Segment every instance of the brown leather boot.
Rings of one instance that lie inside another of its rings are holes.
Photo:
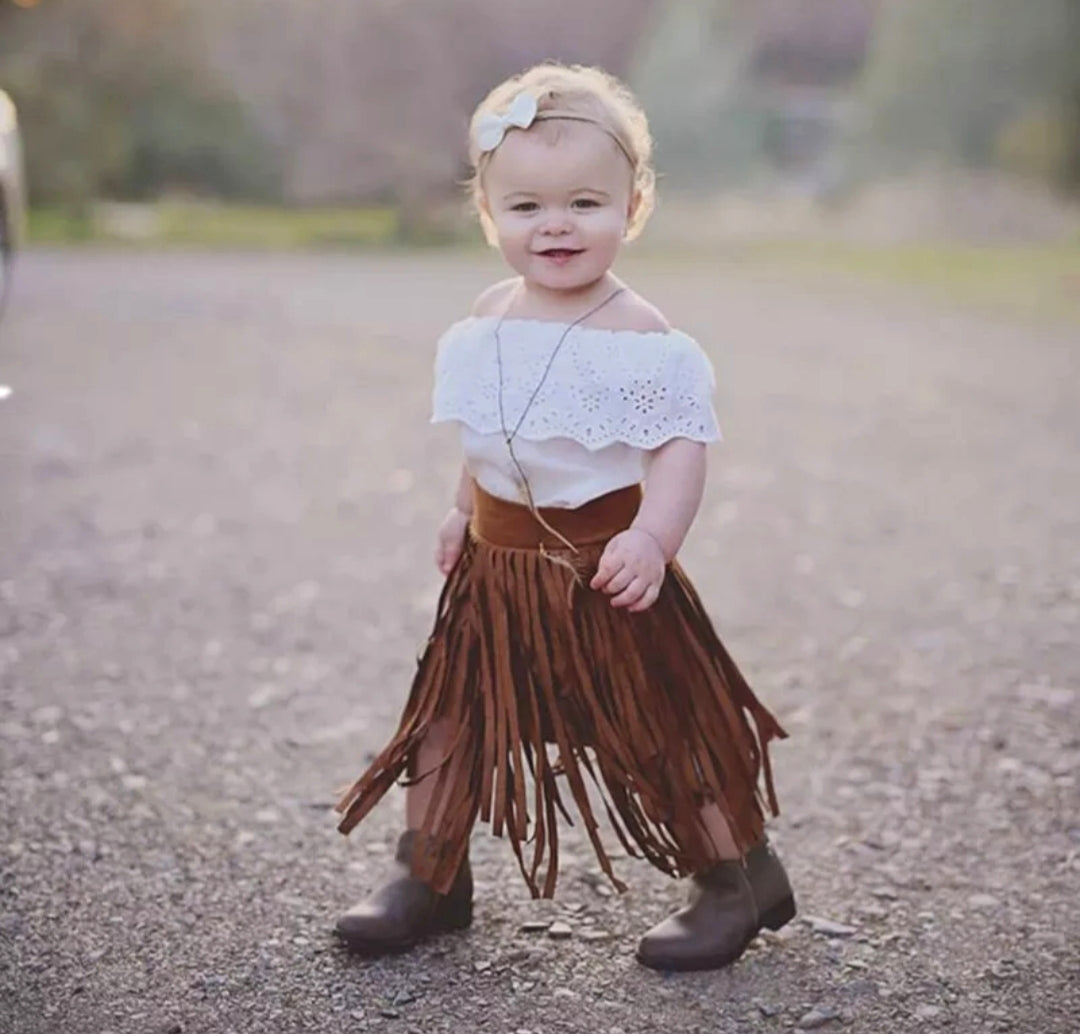
[[[744,859],[748,878],[752,888],[759,914],[759,928],[767,928],[774,931],[779,930],[795,917],[796,907],[793,891],[785,870],[766,838],[748,852]]]
[[[472,923],[473,883],[467,856],[448,895],[438,894],[426,883],[412,876],[410,866],[419,831],[410,830],[403,833],[398,842],[392,874],[387,882],[340,917],[334,929],[353,951],[374,955],[405,951],[430,935],[466,928]]]
[[[795,902],[786,873],[765,840],[752,849],[742,861],[723,861],[692,878],[688,905],[653,928],[640,940],[636,957],[640,963],[653,969],[686,971],[722,968],[738,959],[761,928],[779,929],[795,916]]]

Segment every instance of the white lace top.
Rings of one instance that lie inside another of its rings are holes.
[[[709,443],[721,437],[710,399],[716,382],[708,356],[690,336],[678,331],[647,332],[575,327],[569,332],[531,406],[524,411],[567,324],[528,319],[506,319],[501,326],[505,427],[511,431],[522,421],[513,440],[514,453],[526,474],[536,505],[572,507],[644,479],[649,453],[676,436]],[[496,317],[470,317],[453,324],[439,340],[436,359],[432,422],[455,421],[460,424],[467,469],[485,490],[504,499],[524,501],[518,477],[502,432],[499,409],[499,374],[494,333]]]

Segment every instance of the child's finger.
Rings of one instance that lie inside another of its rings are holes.
[[[459,547],[448,548],[444,556],[445,573],[449,574],[456,565],[462,553],[462,549]]]
[[[657,582],[652,582],[647,585],[641,597],[627,608],[631,613],[638,613],[646,610],[654,604],[658,598],[660,592],[661,584]]]
[[[603,591],[610,595],[616,594],[621,592],[627,588],[635,578],[635,573],[628,565],[624,565],[609,579],[603,587]]]
[[[451,571],[456,561],[460,551],[446,545],[440,541],[436,551],[436,561],[439,571],[445,575]]]
[[[635,577],[625,589],[617,595],[613,596],[611,600],[612,605],[618,607],[625,607],[635,603],[639,600],[647,588],[649,584],[646,579],[639,577]]]
[[[622,562],[605,552],[600,559],[596,573],[590,583],[590,587],[596,590],[602,589],[607,583],[623,566]]]

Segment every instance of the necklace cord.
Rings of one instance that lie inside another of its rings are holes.
[[[513,442],[547,378],[558,354],[571,331],[597,312],[625,290],[625,286],[620,286],[565,327],[547,362],[542,376],[533,390],[512,431],[507,429],[503,397],[504,393],[502,351],[500,331],[517,296],[517,291],[512,294],[494,329],[498,375],[498,406],[501,431],[512,461],[520,479],[520,488],[524,490],[527,505],[531,513],[541,526],[556,538],[574,554],[579,553],[579,549],[549,523],[537,509],[530,485],[513,447]],[[554,554],[547,553],[541,552],[553,561],[569,568],[580,584],[581,574],[571,562]]]

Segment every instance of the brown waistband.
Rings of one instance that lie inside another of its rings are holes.
[[[543,519],[576,546],[602,543],[629,526],[636,514],[642,498],[642,486],[635,484],[606,494],[575,509],[539,507]],[[474,489],[474,513],[470,525],[473,536],[481,542],[507,548],[539,549],[542,544],[546,548],[565,548],[564,544],[543,527],[525,505],[507,501],[492,495],[475,484]]]

